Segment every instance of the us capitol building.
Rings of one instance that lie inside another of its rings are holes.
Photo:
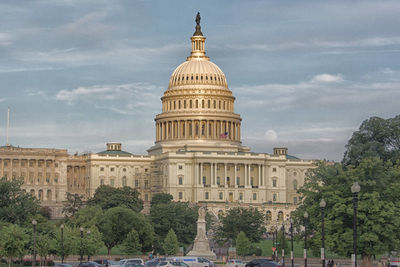
[[[221,69],[206,56],[205,47],[206,37],[202,35],[199,14],[196,19],[196,30],[191,39],[191,52],[185,61],[175,69],[170,78],[168,88],[162,97],[162,112],[155,116],[156,144],[148,149],[148,155],[136,155],[123,151],[121,143],[107,143],[106,151],[81,155],[71,155],[64,149],[23,148],[7,145],[0,148],[0,175],[11,179],[20,178],[24,179],[23,189],[40,199],[42,205],[51,207],[53,217],[62,217],[62,207],[66,197],[66,192],[77,193],[87,198],[91,197],[99,185],[109,185],[115,187],[129,186],[138,190],[147,208],[154,193],[163,192],[170,193],[175,201],[183,201],[197,204],[205,207],[215,215],[222,214],[229,208],[239,206],[257,208],[266,215],[267,223],[285,220],[296,207],[299,200],[297,190],[304,182],[306,171],[314,166],[312,161],[299,159],[288,155],[288,148],[274,148],[272,154],[251,152],[249,148],[242,145],[241,138],[241,116],[234,111],[235,98],[228,87],[226,78]]]

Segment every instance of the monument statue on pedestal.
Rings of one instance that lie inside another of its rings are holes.
[[[187,255],[192,256],[200,256],[210,258],[216,258],[216,253],[212,252],[210,248],[208,239],[206,235],[206,226],[205,215],[206,213],[204,208],[200,207],[198,211],[197,232],[196,239],[195,237],[193,248]]]

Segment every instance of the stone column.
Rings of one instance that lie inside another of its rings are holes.
[[[234,174],[235,178],[234,176],[234,181],[235,187],[239,186],[237,183],[237,165],[235,162],[234,167]]]
[[[245,186],[248,186],[249,185],[248,178],[247,168],[247,164],[244,164],[244,169],[245,179],[245,183],[244,181]]]
[[[258,164],[258,187],[262,186],[261,185],[261,164]]]
[[[228,164],[224,163],[224,175],[225,187],[229,186],[227,184],[227,165]]]
[[[203,185],[203,164],[202,163],[198,164],[200,165],[200,184]]]

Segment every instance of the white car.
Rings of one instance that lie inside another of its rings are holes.
[[[228,261],[226,265],[226,267],[244,267],[245,265],[246,264],[239,259],[232,259],[228,260]]]
[[[183,262],[175,261],[166,260],[164,261],[160,261],[157,265],[157,267],[188,267],[190,266]]]
[[[128,258],[130,259],[126,259],[120,260],[120,267],[124,267],[128,265],[129,264],[139,264],[143,266],[144,266],[144,260],[141,258]]]

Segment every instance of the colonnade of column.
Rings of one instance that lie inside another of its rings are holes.
[[[262,164],[252,164],[224,163],[197,163],[195,167],[195,180],[198,186],[225,187],[245,187],[252,188],[250,187],[258,188],[266,185],[265,174],[265,166]],[[230,170],[228,172],[228,167],[234,167],[233,173]],[[252,171],[251,168],[256,168],[257,170]],[[244,168],[243,173],[239,168]],[[234,177],[230,177],[232,173]],[[253,181],[251,179],[253,176]],[[208,166],[205,168],[203,167]]]
[[[157,141],[181,139],[225,139],[229,140],[240,141],[240,122],[232,120],[233,121],[225,120],[172,120],[170,121],[160,121],[156,123],[156,139]]]

